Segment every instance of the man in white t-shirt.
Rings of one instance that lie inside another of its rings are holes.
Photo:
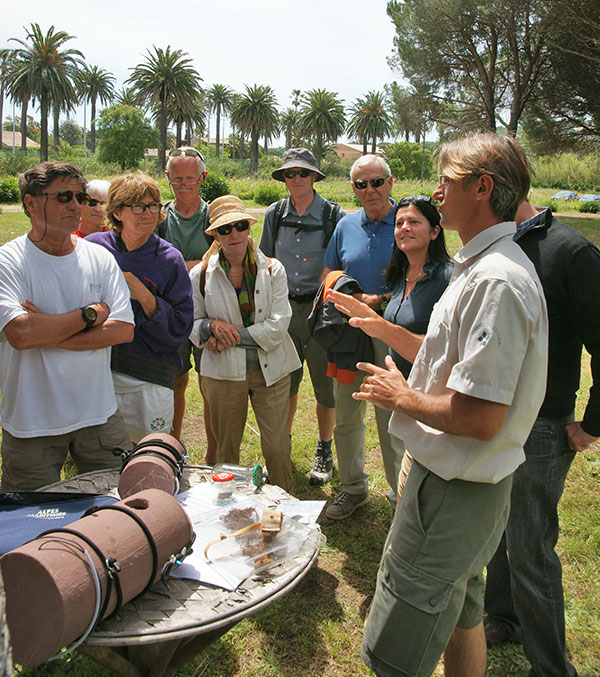
[[[32,168],[21,176],[19,182],[24,209],[31,221],[31,231],[0,247],[0,374],[2,434],[2,490],[33,490],[60,479],[60,471],[69,451],[80,473],[119,465],[121,459],[112,451],[128,449],[131,445],[116,403],[110,369],[110,346],[132,340],[134,325],[128,288],[114,258],[104,248],[72,235],[80,219],[80,204],[86,201],[85,180],[75,167],[62,162],[46,162]]]

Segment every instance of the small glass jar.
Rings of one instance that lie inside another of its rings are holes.
[[[213,476],[217,473],[225,472],[233,474],[235,481],[246,482],[258,488],[264,484],[266,471],[265,472],[260,464],[256,464],[252,466],[243,466],[226,463],[217,463],[213,469]]]
[[[234,475],[230,472],[213,472],[211,479],[213,501],[220,504],[229,502],[234,499],[236,489]]]

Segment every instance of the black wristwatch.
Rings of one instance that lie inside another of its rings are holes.
[[[380,295],[380,312],[383,316],[383,314],[389,303],[389,300],[384,294]]]
[[[96,310],[89,306],[85,306],[80,308],[83,321],[87,324],[83,330],[85,332],[92,328],[96,320],[98,315]]]

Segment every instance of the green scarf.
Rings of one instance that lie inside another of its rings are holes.
[[[254,298],[254,293],[257,271],[255,254],[250,244],[248,244],[247,251],[243,263],[243,274],[241,288],[237,294],[241,314],[244,327],[252,325],[254,321],[254,313],[255,309]],[[229,264],[225,258],[221,247],[219,251],[219,263],[229,278]]]

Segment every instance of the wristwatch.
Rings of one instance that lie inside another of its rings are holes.
[[[96,320],[98,315],[96,310],[89,306],[85,306],[80,308],[83,321],[87,324],[83,330],[85,332],[92,328]]]
[[[389,300],[384,294],[380,295],[380,313],[383,314],[389,303]]]

